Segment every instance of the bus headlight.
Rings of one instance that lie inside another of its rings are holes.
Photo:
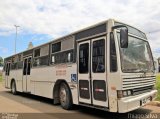
[[[128,96],[128,95],[127,91],[123,91],[123,95],[124,97]]]
[[[131,90],[127,90],[121,91],[123,90],[118,90],[117,93],[117,97],[120,98],[130,96],[132,95],[132,91]]]
[[[128,95],[128,96],[132,95],[132,94],[131,90],[129,90],[127,91]]]

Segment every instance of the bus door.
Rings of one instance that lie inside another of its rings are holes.
[[[9,85],[10,73],[11,63],[9,61],[7,64],[6,62],[5,75],[5,87],[9,87],[10,83]]]
[[[30,81],[31,67],[32,57],[26,57],[28,58],[24,58],[23,63],[23,73],[22,86],[23,92],[30,92]]]
[[[79,98],[79,102],[81,103],[85,103],[97,106],[108,107],[107,89],[106,76],[106,37],[102,37],[94,39],[93,39],[81,42],[78,43],[78,74]]]

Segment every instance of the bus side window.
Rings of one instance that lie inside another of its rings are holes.
[[[27,59],[24,60],[24,61],[23,74],[24,75],[26,75],[27,63]]]
[[[98,40],[93,42],[93,46],[92,61],[92,69],[94,73],[101,73],[105,72],[105,40],[103,39]]]
[[[8,68],[8,77],[10,74],[11,63],[9,63]]]
[[[8,73],[8,63],[6,63],[5,73],[6,77]]]
[[[10,69],[11,65],[12,64],[8,63],[6,65],[5,75],[8,76],[9,76],[10,72]]]
[[[112,31],[110,34],[110,71],[112,72],[116,72],[117,70],[117,59],[116,50],[114,36]]]
[[[31,69],[31,67],[32,63],[31,65],[32,61],[31,58],[29,58],[27,64],[28,62],[27,71],[27,75],[30,75]]]
[[[79,54],[79,73],[88,73],[88,66],[89,62],[88,64],[89,60],[89,43],[84,43],[86,44],[82,44],[80,45]]]

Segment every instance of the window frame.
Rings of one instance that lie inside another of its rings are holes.
[[[63,41],[57,41],[59,42],[52,43],[51,46],[51,54],[57,53],[62,51],[62,43],[61,42]],[[53,52],[53,45],[59,44],[57,43],[60,43],[60,50]]]
[[[34,58],[33,57],[33,61],[32,64],[33,68],[40,67],[49,66],[50,64],[50,57],[49,56],[51,55],[44,55],[46,56],[42,56]],[[41,61],[41,59],[45,58],[44,57],[48,59],[48,60],[47,64],[43,64],[42,66]],[[38,65],[34,63],[37,61],[35,60],[39,60],[39,64]]]
[[[60,52],[52,53],[52,54],[50,54],[50,63],[51,65],[56,65],[56,64],[67,64],[67,63],[73,63],[74,62],[74,51],[75,49],[65,50],[65,51],[60,51]],[[58,60],[59,62],[57,62],[57,57],[59,57],[60,55],[63,55],[62,59],[63,58],[63,60],[65,60],[65,62],[63,62],[62,60]],[[71,61],[68,61],[68,54],[70,53],[70,56],[71,56]],[[54,62],[52,62],[53,60],[52,60],[52,57],[54,57]],[[65,56],[64,55],[65,55]],[[64,58],[65,57],[65,58]]]
[[[46,44],[44,45],[43,45],[35,49],[34,49],[33,53],[34,51],[33,55],[34,57],[32,59],[32,67],[35,68],[40,67],[49,66],[50,64],[50,44]],[[41,55],[41,53],[43,49],[46,45],[48,48],[48,53],[45,55]],[[40,62],[41,62],[41,58],[42,60],[45,56],[46,57],[48,61],[47,63],[42,65]],[[36,56],[35,58],[35,51],[37,50],[41,51],[39,52],[39,56]],[[39,64],[38,65],[34,63],[37,61],[35,60],[39,60]]]

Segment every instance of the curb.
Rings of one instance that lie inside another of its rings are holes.
[[[147,104],[149,105],[156,106],[160,107],[160,101],[153,101],[149,103]]]

